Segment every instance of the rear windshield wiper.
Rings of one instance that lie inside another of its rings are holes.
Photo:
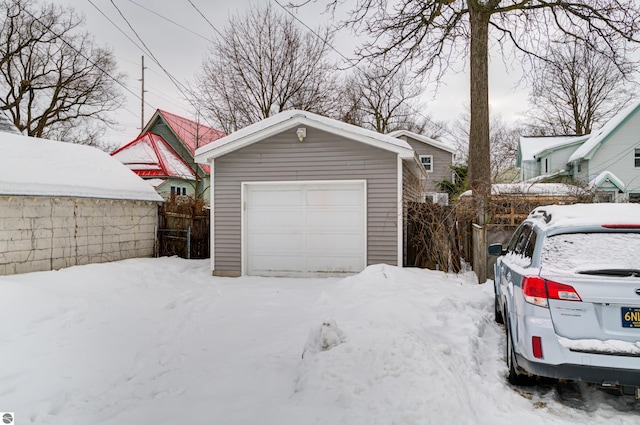
[[[597,270],[591,270],[579,271],[578,274],[582,274],[600,276],[605,276],[628,277],[640,277],[640,269],[601,269]]]

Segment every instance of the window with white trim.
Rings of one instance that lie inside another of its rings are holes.
[[[640,148],[635,148],[635,157],[634,155],[635,163],[635,168],[640,168]]]
[[[420,155],[420,161],[427,172],[432,172],[433,170],[433,155]]]

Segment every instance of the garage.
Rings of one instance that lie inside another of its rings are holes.
[[[326,276],[360,272],[366,265],[366,183],[363,179],[351,181],[257,182],[243,184],[243,208],[242,229],[244,274],[266,276]]]

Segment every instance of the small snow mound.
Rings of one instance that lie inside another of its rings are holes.
[[[303,358],[308,354],[316,354],[323,351],[327,351],[345,342],[346,340],[346,336],[343,331],[339,328],[334,320],[324,321],[322,325],[312,328],[310,332],[303,351],[302,358]]]

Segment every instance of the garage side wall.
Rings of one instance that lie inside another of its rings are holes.
[[[16,197],[0,197],[0,275],[52,270],[77,265],[96,263],[139,257],[149,257],[154,254],[157,222],[157,203],[144,201],[104,200],[81,198]]]
[[[397,265],[397,227],[398,219],[397,190],[398,185],[397,154],[309,127],[304,141],[300,143],[296,134],[296,127],[215,159],[214,198],[214,273],[222,275],[240,275],[241,269],[241,182],[278,181],[352,180],[367,180],[367,264],[383,263]]]

